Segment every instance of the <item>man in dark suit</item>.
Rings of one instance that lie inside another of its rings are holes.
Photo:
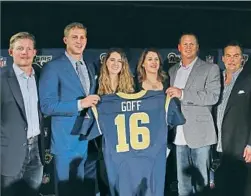
[[[241,46],[236,42],[232,42],[224,47],[224,54],[222,58],[226,68],[223,74],[223,86],[222,97],[217,107],[217,118],[218,138],[217,151],[221,153],[222,160],[221,165],[216,176],[216,183],[221,190],[223,195],[230,195],[251,196],[251,122],[250,118],[251,114],[251,73],[249,68],[251,65],[246,64],[243,68],[243,52]]]
[[[35,44],[35,40],[34,36],[26,32],[21,32],[11,36],[10,43],[9,53],[13,58],[13,65],[11,65],[1,68],[1,151],[1,179],[2,195],[36,195],[40,186],[42,181],[44,149],[43,142],[44,137],[42,125],[42,117],[39,109],[37,87],[37,78],[34,70],[32,67],[32,63],[33,59],[36,54]],[[28,191],[26,190],[32,191],[28,193],[22,191]]]
[[[99,100],[99,96],[95,95],[96,89],[96,78],[94,66],[86,63],[83,59],[83,52],[87,43],[87,29],[80,23],[71,23],[64,28],[64,42],[66,45],[66,51],[58,58],[51,61],[43,67],[40,78],[40,87],[39,89],[41,102],[41,111],[47,116],[51,116],[51,127],[52,131],[51,146],[51,151],[55,156],[55,168],[57,183],[58,195],[86,195],[90,196],[95,195],[96,165],[97,149],[95,153],[95,141],[80,140],[79,137],[70,133],[81,129],[83,122],[90,117],[85,113],[89,107],[96,105]]]

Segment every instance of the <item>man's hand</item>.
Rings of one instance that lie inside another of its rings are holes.
[[[166,91],[166,92],[171,98],[176,97],[180,99],[182,95],[182,90],[176,87],[169,87]]]
[[[246,163],[251,163],[251,147],[250,146],[246,146],[244,150],[243,157],[245,159]]]
[[[99,100],[100,102],[100,97],[97,95],[90,95],[88,96],[83,99],[81,99],[80,103],[82,108],[85,109],[83,108],[88,108],[94,106],[98,103]]]

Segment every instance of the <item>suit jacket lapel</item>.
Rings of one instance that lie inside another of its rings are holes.
[[[40,102],[38,98],[38,103],[37,105],[38,109],[37,107],[38,111],[39,119],[41,132],[42,134],[42,127],[41,129],[42,125],[41,127],[43,121],[43,117],[40,109]],[[39,97],[39,89],[38,91],[39,87],[39,80],[37,71],[35,71],[35,78],[37,90],[38,97]]]
[[[70,61],[65,55],[66,54],[62,55],[62,62],[63,66],[62,66],[64,70],[74,81],[73,85],[74,84],[75,85],[76,84],[84,95],[85,95],[85,93],[80,80]]]
[[[188,89],[192,84],[197,75],[197,67],[199,67],[201,63],[199,57],[194,64],[191,71],[186,83],[185,88]]]
[[[174,84],[175,78],[176,78],[177,72],[179,68],[179,63],[175,65],[173,66],[175,66],[173,71],[174,72],[170,74],[174,76],[174,77],[170,77],[170,85],[173,86]]]
[[[95,93],[95,74],[91,71],[94,70],[90,67],[91,65],[86,63],[85,61],[85,63],[87,68],[90,82],[90,85],[89,94]]]
[[[21,91],[17,78],[14,71],[12,67],[9,70],[8,82],[13,95],[18,105],[21,110],[21,112],[25,120],[27,121],[25,110],[23,97]]]
[[[236,96],[238,96],[238,89],[239,91],[240,87],[242,87],[246,85],[251,85],[249,84],[244,83],[243,85],[243,81],[245,81],[246,73],[248,73],[242,70],[238,77],[237,78],[234,85],[228,100],[227,105],[224,112],[226,114],[230,108],[232,104],[234,104],[236,101]]]

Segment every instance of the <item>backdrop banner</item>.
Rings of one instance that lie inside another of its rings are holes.
[[[46,164],[44,169],[43,184],[41,188],[41,195],[54,195],[55,191],[54,179],[54,175],[53,156],[50,152],[50,118],[45,118],[45,125],[44,129],[46,138],[46,154],[45,156]],[[48,49],[39,49],[35,58],[33,62],[34,67],[38,72],[44,65],[44,64],[56,58],[65,52],[65,49],[61,48],[52,48]],[[223,54],[222,49],[201,49],[199,52],[199,57],[207,62],[212,63],[218,64],[221,70],[224,70],[224,65],[221,59]],[[92,63],[95,67],[97,72],[99,72],[100,65],[102,61],[106,54],[107,49],[86,49],[84,53],[84,60],[88,63]],[[166,71],[172,66],[180,61],[180,55],[177,49],[158,49],[161,55],[163,60],[163,69]],[[139,48],[124,49],[127,56],[132,74],[135,75],[136,73],[137,62],[143,49]],[[7,66],[11,66],[13,62],[11,57],[8,54],[8,50],[3,48],[0,52],[0,67]],[[246,62],[251,54],[251,49],[244,49],[244,63]]]
[[[65,49],[61,48],[51,48],[49,49],[38,49],[37,55],[34,59],[34,64],[37,68],[41,68],[47,62],[58,57],[63,53],[64,53]],[[223,54],[222,49],[201,49],[199,52],[199,57],[204,60],[210,63],[217,63],[222,71],[224,69],[224,65],[221,59]],[[107,49],[86,49],[84,53],[84,58],[88,63],[93,63],[98,72],[99,70],[100,62],[106,54]],[[164,65],[164,70],[167,71],[169,67],[180,61],[180,55],[177,49],[158,49],[163,59]],[[132,73],[135,74],[136,70],[137,62],[143,49],[137,48],[130,48],[128,49],[124,49],[128,59]],[[8,54],[8,50],[3,48],[0,52],[0,66],[3,66],[7,65],[12,64],[12,58]],[[251,54],[251,49],[244,49],[244,62],[246,62]]]

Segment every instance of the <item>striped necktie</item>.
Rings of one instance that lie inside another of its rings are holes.
[[[89,94],[90,84],[90,82],[88,72],[85,64],[82,63],[82,61],[77,61],[76,64],[76,71],[83,87],[86,94],[87,95]]]

